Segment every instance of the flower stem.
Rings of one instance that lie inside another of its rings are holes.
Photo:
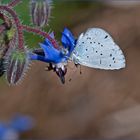
[[[42,37],[49,39],[47,40],[51,40],[50,41],[53,45],[55,48],[59,49],[59,46],[56,40],[52,38],[49,34],[45,32],[40,30],[40,29],[33,28],[25,25],[21,25],[23,30],[26,30],[24,31],[35,33],[41,36],[44,36]]]
[[[14,24],[15,25],[17,29],[18,41],[18,48],[24,50],[24,38],[22,30],[22,27],[19,19],[15,11],[9,7],[8,6],[4,6],[0,5],[0,10],[2,10],[8,12],[12,17]]]
[[[0,25],[0,34],[5,31],[6,27],[4,25]]]
[[[17,5],[21,2],[23,1],[21,0],[12,0],[8,5],[8,6],[13,7]]]
[[[6,28],[10,28],[11,24],[11,22],[8,18],[7,16],[2,13],[0,13],[0,20],[1,18],[4,22],[4,26],[5,24]]]

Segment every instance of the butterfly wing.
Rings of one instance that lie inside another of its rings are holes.
[[[77,42],[76,46],[71,56],[73,61],[77,64],[79,64],[93,68],[96,68],[108,70],[120,69],[125,67],[125,58],[122,51],[117,44],[116,45],[114,41],[112,38],[107,32],[102,29],[98,28],[91,28],[90,30],[89,28],[85,34],[82,33],[79,38]]]

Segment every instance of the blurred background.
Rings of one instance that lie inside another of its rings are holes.
[[[68,68],[68,73],[66,77],[66,84],[62,85],[55,73],[45,71],[46,64],[39,62],[34,62],[23,81],[20,85],[13,87],[9,87],[3,77],[0,81],[0,120],[7,121],[17,113],[19,113],[30,116],[36,120],[36,124],[33,130],[20,138],[25,138],[39,139],[43,138],[54,139],[74,138],[81,139],[106,139],[127,138],[140,139],[140,2],[132,0],[98,0],[94,1],[82,0],[56,0],[53,5],[52,16],[49,25],[45,30],[48,31],[55,31],[57,40],[58,38],[59,41],[64,27],[71,29],[76,37],[82,32],[86,31],[89,27],[99,27],[104,29],[112,35],[115,41],[121,48],[126,56],[127,64],[126,69],[115,71],[109,71],[99,70],[82,67],[82,75],[80,75],[80,69],[75,68],[71,63]],[[23,3],[16,7],[18,13],[24,24],[30,24],[29,9],[29,0],[23,0]],[[38,47],[38,42],[44,41],[43,39],[34,35],[25,33],[25,37],[29,48]],[[5,0],[2,2],[6,3],[10,0]]]

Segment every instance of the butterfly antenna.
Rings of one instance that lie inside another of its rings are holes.
[[[82,66],[79,64],[75,64],[76,68],[80,67],[80,75],[82,75]]]
[[[70,74],[69,82],[73,81],[72,80],[72,74]],[[73,68],[69,67],[71,71],[72,69],[73,71]]]

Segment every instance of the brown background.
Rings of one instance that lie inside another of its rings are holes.
[[[92,17],[95,11],[91,9],[88,11],[83,9],[83,16],[85,13],[85,19],[80,22],[75,24],[70,27],[75,35],[77,35],[90,27],[99,27],[103,28],[109,32],[120,46],[126,56],[127,64],[127,68],[119,71],[106,71],[93,69],[82,67],[82,75],[79,74],[79,69],[77,69],[70,63],[66,80],[67,80],[66,84],[62,85],[56,75],[52,72],[48,72],[44,71],[46,64],[39,62],[34,63],[28,73],[23,82],[19,85],[15,87],[8,87],[4,81],[0,85],[0,119],[7,120],[17,112],[29,115],[36,119],[36,128],[29,134],[29,137],[40,138],[112,138],[127,137],[140,138],[140,65],[140,6],[121,8],[123,7],[108,7],[108,6],[103,9],[98,9],[96,12],[96,16]],[[72,81],[68,82],[71,77]]]

